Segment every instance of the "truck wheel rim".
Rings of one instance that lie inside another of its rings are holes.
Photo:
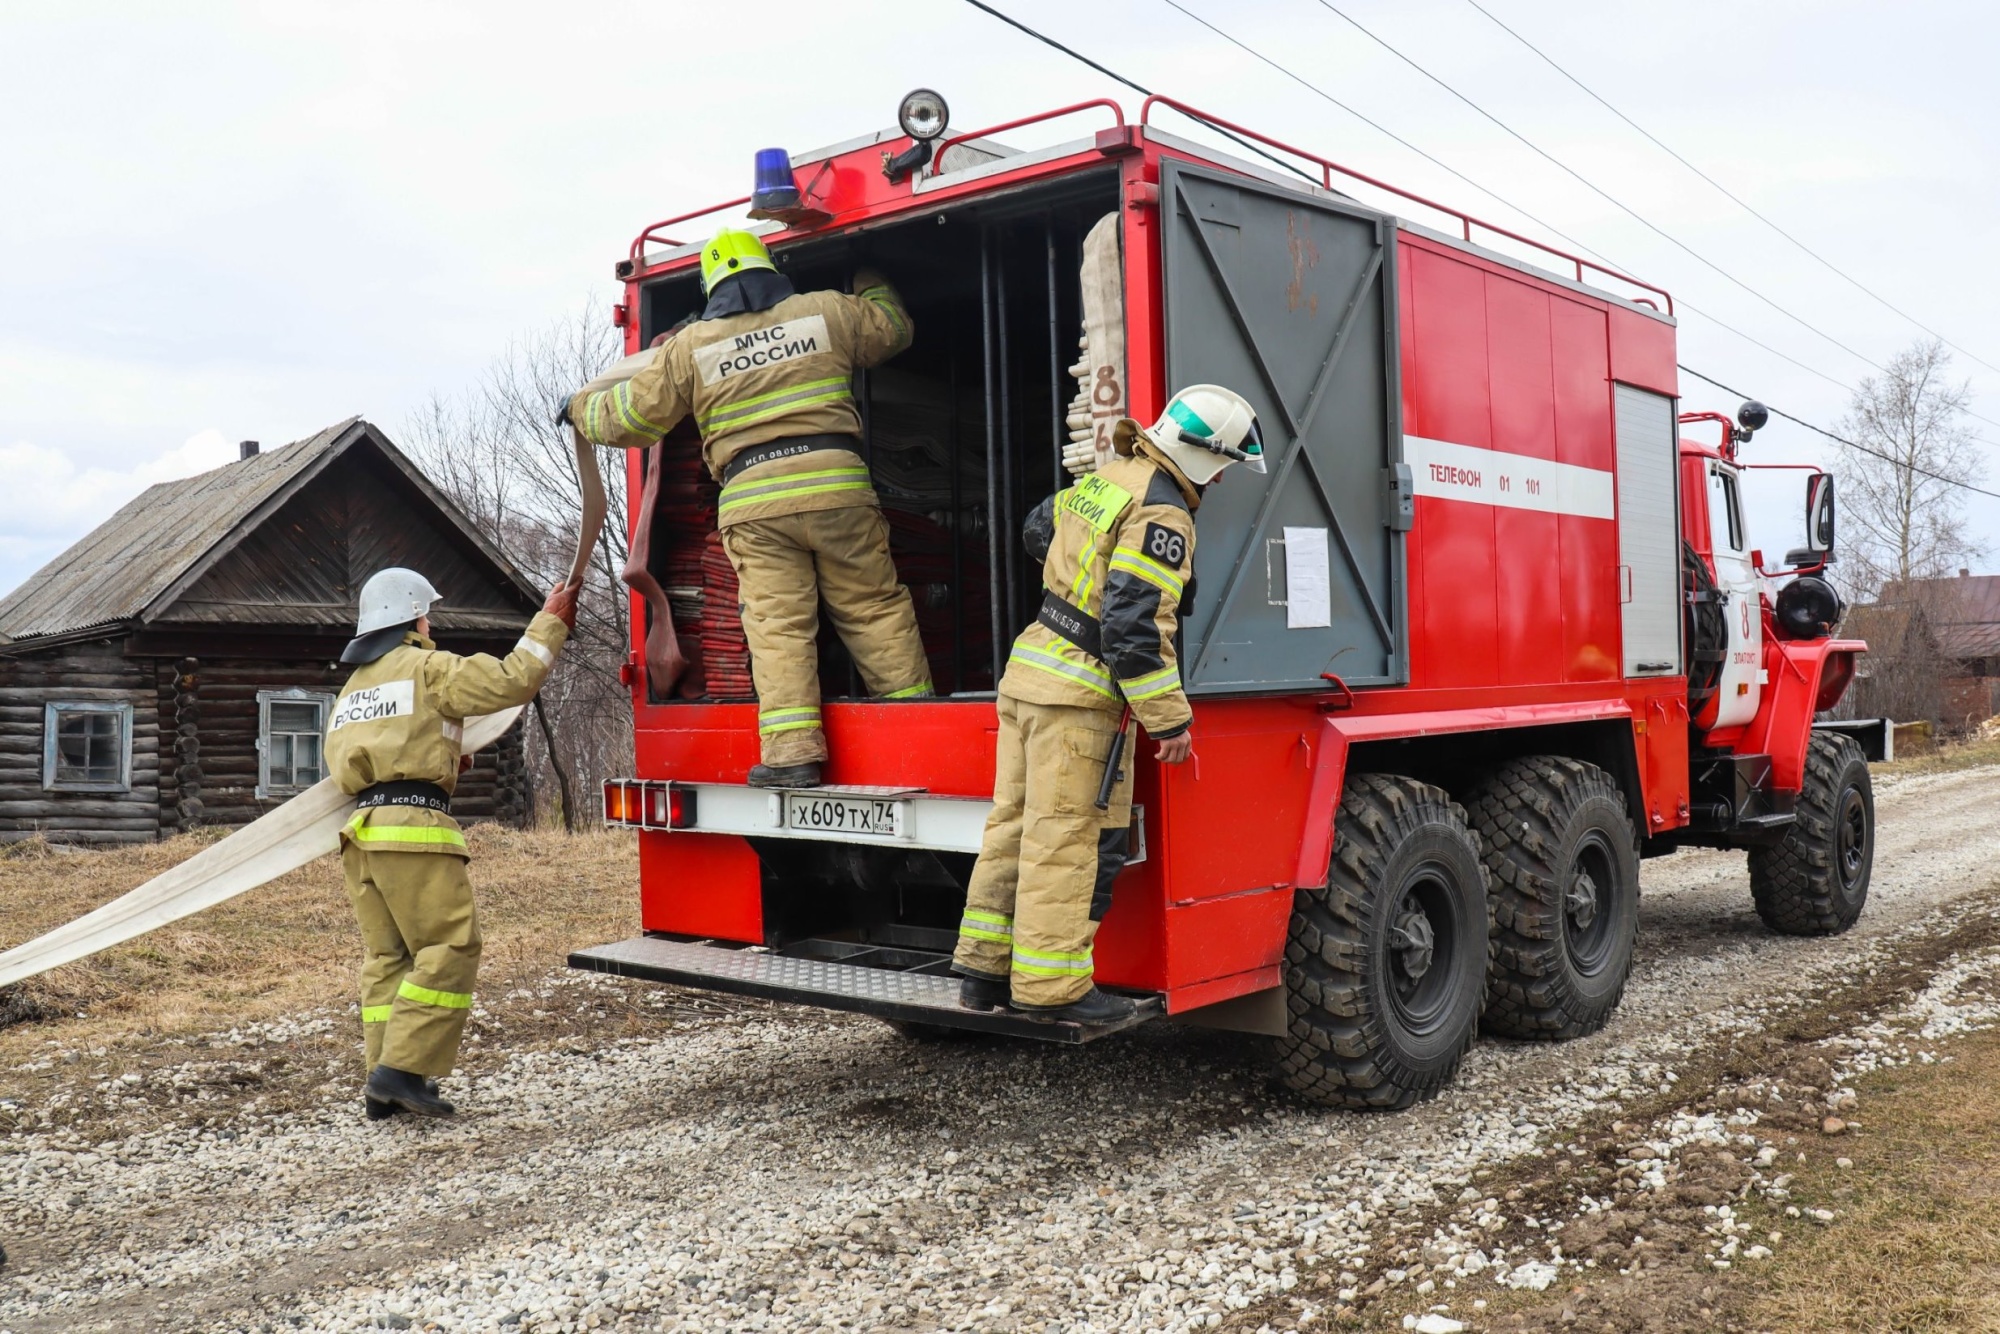
[[[1601,970],[1609,958],[1615,938],[1615,908],[1616,865],[1611,850],[1601,835],[1593,831],[1581,842],[1571,869],[1570,881],[1563,894],[1564,937],[1571,961],[1577,971],[1588,976]]]
[[[1412,871],[1392,911],[1386,943],[1389,1000],[1403,1027],[1413,1035],[1424,1036],[1446,1024],[1451,1013],[1460,933],[1448,871],[1442,866],[1427,862]]]
[[[1859,882],[1865,866],[1868,838],[1866,807],[1859,789],[1850,786],[1842,793],[1840,816],[1837,822],[1836,851],[1843,889],[1851,892]]]

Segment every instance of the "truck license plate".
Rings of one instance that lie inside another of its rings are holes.
[[[792,830],[882,838],[896,838],[902,834],[904,803],[899,801],[808,793],[786,795],[785,824]]]

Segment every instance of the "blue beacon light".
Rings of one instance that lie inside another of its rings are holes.
[[[755,156],[752,208],[757,212],[796,209],[800,204],[800,193],[794,179],[793,170],[787,151],[781,148],[758,149]]]

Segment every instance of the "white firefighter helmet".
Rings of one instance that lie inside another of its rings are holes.
[[[1179,470],[1196,486],[1209,482],[1231,463],[1240,463],[1256,473],[1266,472],[1261,439],[1253,407],[1241,395],[1219,385],[1195,384],[1176,392],[1155,424],[1142,433],[1169,456]]]
[[[356,636],[384,629],[403,626],[427,614],[440,595],[424,576],[406,568],[392,567],[377,572],[364,583],[359,596],[359,609]]]
[[[440,595],[424,576],[407,568],[392,567],[377,572],[366,581],[360,591],[356,635],[340,656],[343,663],[357,665],[373,661],[401,643],[404,628],[427,614]]]

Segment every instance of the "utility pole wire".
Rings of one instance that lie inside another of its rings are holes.
[[[1915,466],[1905,461],[1824,429],[1775,407],[1764,404],[1771,413],[1843,445],[1941,483],[1995,499],[2000,499],[2000,492],[1992,491]],[[1750,396],[1688,366],[1677,363],[1678,369],[1741,399],[1748,399]]]
[[[1881,364],[1804,319],[1734,275],[1531,140],[1453,86],[1327,0],[1315,1],[1539,156],[1636,221],[1728,281],[1807,330],[1879,371],[1886,369]]]
[[[1727,198],[1804,253],[1882,306],[1943,343],[1990,370],[2000,371],[2000,367],[1948,338],[1898,307],[1826,258],[1679,153],[1602,96],[1537,46],[1494,14],[1477,0],[1466,0],[1467,3],[1601,106]]]
[[[1148,97],[1156,96],[1152,91],[997,9],[981,0],[966,0],[969,4],[1038,41],[1074,59],[1120,84]],[[1198,122],[1242,147],[1316,185],[1311,176],[1293,164],[1225,129],[1195,117]]]
[[[1299,74],[1187,8],[1180,0],[1164,0],[1165,3],[1247,54],[1339,108],[1483,194],[1582,253],[1621,271],[1634,272],[1632,266],[1622,264],[1550,223],[1386,128]],[[1702,318],[1745,341],[1851,394],[1859,393],[1857,387],[1777,349],[1689,301],[1677,300],[1676,306]],[[1537,152],[1597,191],[1596,187],[1461,94],[1324,0],[1317,1],[1385,48]],[[1717,267],[1716,271],[1800,323],[1805,323]],[[1631,210],[1609,195],[1603,196],[1630,214]],[[1827,335],[1820,334],[1834,345],[1853,352]],[[1978,413],[1967,412],[1970,416],[1999,425]],[[1867,364],[1881,368],[1863,355],[1853,353]],[[1659,232],[1685,250],[1689,248],[1665,233]],[[1993,447],[1995,443],[1975,436],[1981,444]],[[1709,262],[1692,250],[1687,251],[1705,263]],[[1640,221],[1652,227],[1642,216],[1633,213]]]
[[[1221,29],[1174,0],[1164,1],[1208,30],[1318,96],[1345,111],[1457,179],[1580,251],[1618,269],[1627,268],[1599,251],[1555,227],[1343,103],[1338,98]],[[1155,95],[1134,82],[979,0],[966,2],[1118,82],[1150,96]],[[1686,301],[1675,304],[1805,371],[1853,393],[1855,388],[1778,350]],[[1875,452],[1774,408],[1776,414],[1828,438],[1871,454]],[[1958,481],[1926,473],[1936,480],[2000,500],[2000,494]],[[1681,369],[1740,398],[1750,397],[1683,365]]]

